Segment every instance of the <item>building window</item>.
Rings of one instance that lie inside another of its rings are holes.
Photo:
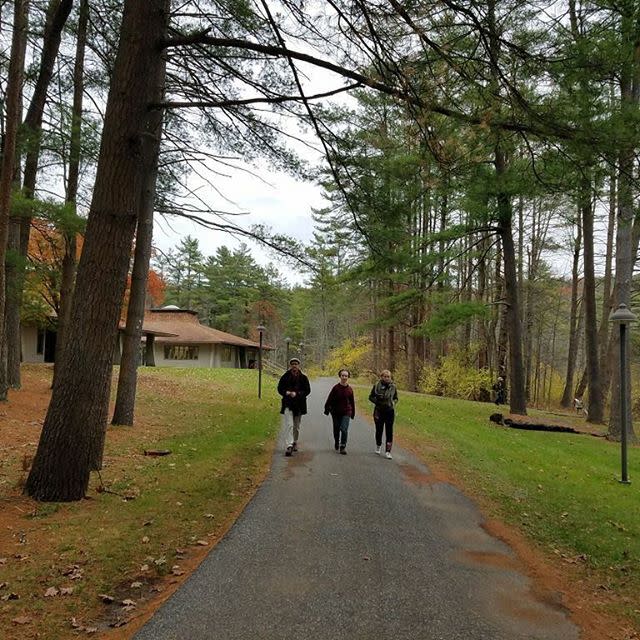
[[[225,362],[230,362],[232,359],[232,347],[229,345],[223,345],[222,354],[222,360]]]
[[[45,338],[45,330],[40,327],[37,331],[37,340],[36,353],[40,355],[44,354]]]
[[[199,346],[179,345],[166,345],[164,348],[164,358],[167,360],[198,360]]]

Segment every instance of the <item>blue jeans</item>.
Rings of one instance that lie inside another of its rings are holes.
[[[346,447],[348,435],[348,431],[350,420],[350,416],[346,415],[339,415],[331,414],[333,425],[333,432],[335,445],[342,448]]]

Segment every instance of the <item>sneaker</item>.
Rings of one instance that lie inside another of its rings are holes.
[[[376,446],[375,452],[377,455],[381,455],[381,446]]]
[[[292,446],[292,450],[293,452],[297,452],[298,451],[298,447],[297,442],[294,442]]]
[[[339,452],[341,453],[339,454],[345,455],[347,454],[346,449],[344,446],[341,446]]]
[[[386,451],[385,455],[386,459],[392,459],[392,456],[390,451]]]
[[[285,451],[285,456],[289,457],[290,456],[292,455],[293,448],[292,446],[288,446]]]
[[[339,449],[339,443],[337,442],[336,441],[334,445],[335,451],[338,451]]]

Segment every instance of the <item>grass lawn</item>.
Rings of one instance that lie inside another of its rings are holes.
[[[13,393],[4,409],[11,420],[0,428],[0,438],[12,440],[0,458],[0,525],[0,637],[56,639],[75,637],[125,623],[128,634],[148,602],[164,597],[176,587],[230,525],[267,472],[279,422],[279,406],[271,384],[264,385],[262,402],[257,400],[257,372],[244,370],[168,369],[141,369],[136,427],[109,427],[103,470],[92,478],[87,500],[76,503],[37,503],[20,495],[20,481],[24,481],[23,460],[34,451],[44,411],[50,372],[42,367],[24,367],[23,391]],[[144,456],[144,450],[167,449],[172,453],[162,457]],[[28,389],[45,385],[38,402]]]
[[[467,492],[481,498],[489,516],[498,518],[519,528],[548,554],[573,559],[596,587],[611,595],[606,606],[611,614],[629,617],[640,628],[640,448],[629,447],[629,475],[634,484],[620,485],[620,445],[593,436],[525,431],[499,427],[487,419],[496,410],[495,405],[401,392],[397,413],[396,431],[400,442],[417,452],[426,463],[441,467]],[[359,388],[360,407],[371,404],[366,399],[369,388]],[[548,423],[565,422],[559,416],[546,414]],[[542,412],[531,412],[538,418],[543,417]]]
[[[0,411],[0,638],[56,640],[109,631],[109,638],[129,638],[148,612],[175,589],[229,527],[266,474],[279,425],[279,403],[273,384],[263,384],[263,401],[257,401],[257,372],[232,370],[141,369],[136,427],[109,427],[103,470],[92,478],[87,500],[76,503],[37,503],[21,495],[20,485],[37,441],[49,395],[50,369],[40,366],[23,367],[24,385]],[[619,485],[620,445],[590,436],[522,431],[498,427],[487,419],[496,408],[492,405],[401,392],[396,431],[399,443],[416,452],[433,469],[448,477],[481,502],[486,515],[514,526],[548,556],[571,564],[571,572],[602,598],[596,599],[610,616],[640,626],[640,449],[632,446],[629,453],[630,486]],[[370,387],[356,387],[361,409],[371,406],[366,399]],[[149,449],[169,449],[171,454],[162,458],[143,455]],[[558,416],[537,413],[549,422],[567,422]]]

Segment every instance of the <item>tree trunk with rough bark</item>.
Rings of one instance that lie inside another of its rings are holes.
[[[616,253],[615,260],[616,268],[613,301],[614,308],[623,303],[630,307],[631,285],[633,270],[633,235],[632,231],[634,215],[632,188],[633,173],[626,175],[628,171],[633,171],[633,156],[629,151],[621,153],[619,181],[619,198],[616,243]],[[611,351],[612,359],[610,363],[611,379],[611,408],[608,427],[608,438],[614,440],[620,440],[622,427],[621,422],[620,399],[620,336],[618,327],[614,327],[611,333]],[[630,360],[628,357],[625,364],[627,385],[626,396],[630,399],[631,379]],[[629,410],[626,428],[629,441],[635,442],[636,438]]]
[[[607,235],[605,259],[605,268],[602,286],[602,313],[599,331],[600,363],[602,391],[605,402],[608,395],[611,373],[609,367],[610,362],[609,351],[609,318],[612,308],[612,276],[613,246],[616,224],[617,186],[616,171],[612,169],[609,179],[609,211],[607,229]]]
[[[588,421],[592,423],[602,423],[604,419],[603,401],[600,377],[599,360],[595,273],[594,254],[594,229],[593,210],[591,200],[591,184],[589,178],[585,177],[581,186],[580,201],[584,241],[584,281],[583,294],[585,309],[585,340],[589,402]]]
[[[505,298],[504,278],[502,272],[503,253],[502,248],[502,242],[500,241],[496,252],[494,277],[495,283],[495,298],[494,303],[495,311],[491,326],[491,334],[495,337],[493,341],[495,346],[494,353],[494,365],[498,376],[506,376],[508,355],[508,338],[507,315],[508,311]]]
[[[147,132],[148,137],[154,140],[155,148],[153,154],[149,159],[148,180],[145,186],[138,218],[134,259],[131,280],[130,293],[119,373],[115,407],[111,424],[133,426],[137,383],[137,374],[145,307],[147,283],[152,250],[153,218],[155,199],[155,192],[162,127],[162,111],[156,110],[156,121],[149,122],[150,128]]]
[[[508,383],[510,390],[509,396],[511,413],[526,415],[526,398],[522,346],[522,329],[518,293],[517,266],[512,231],[512,207],[508,195],[500,188],[497,195],[500,234],[503,251],[504,278],[507,308],[507,320],[509,332],[509,362]],[[504,153],[498,144],[495,150],[494,161],[496,172],[496,177],[499,185],[504,179],[506,171],[506,161]]]
[[[169,15],[169,0],[125,0],[119,44],[107,105],[101,146],[92,201],[71,311],[71,322],[61,360],[61,370],[55,386],[32,468],[24,490],[35,499],[46,501],[69,501],[84,498],[91,471],[100,468],[106,429],[113,354],[133,239],[141,198],[148,180],[149,158],[153,155],[154,143],[145,136],[150,121],[156,117],[150,107],[162,93],[165,64],[161,43],[166,33]]]
[[[6,296],[5,319],[4,329],[7,343],[7,383],[10,388],[17,389],[21,387],[20,369],[21,359],[21,346],[20,315],[22,279],[24,268],[22,260],[20,237],[20,218],[11,215],[9,225],[9,233],[7,247],[7,258],[5,263],[6,283],[5,292]],[[13,187],[19,188],[19,181],[15,179],[11,182]],[[16,169],[19,165],[19,160],[16,156]]]
[[[635,258],[634,235],[634,211],[636,188],[635,168],[638,143],[636,136],[630,138],[619,153],[617,231],[616,235],[615,280],[612,309],[622,303],[631,308],[631,286]],[[640,44],[637,33],[637,9],[633,3],[622,6],[620,26],[621,44],[626,52],[632,53],[622,63],[620,75],[620,100],[621,112],[633,119],[636,114],[640,100]],[[620,335],[617,327],[611,334],[610,366],[611,378],[610,414],[608,429],[608,439],[619,440],[622,434],[622,428],[626,429],[629,442],[636,441],[630,409],[627,414],[627,425],[621,425],[620,390]],[[631,381],[629,357],[624,367],[628,386],[625,391],[629,399]],[[636,130],[630,126],[630,131]]]
[[[571,407],[573,402],[574,384],[575,371],[578,348],[578,334],[577,330],[578,320],[579,267],[582,241],[582,230],[580,222],[578,221],[573,249],[572,276],[572,283],[570,309],[569,334],[569,340],[567,364],[567,369],[565,379],[565,384],[561,401],[561,406],[565,408]]]
[[[66,190],[66,201],[73,205],[75,210],[79,180],[79,171],[81,155],[81,136],[84,84],[84,69],[88,16],[89,11],[88,0],[82,0],[79,14],[76,49],[73,78],[74,88],[72,111],[72,125],[70,138],[69,167]],[[64,231],[64,251],[60,289],[60,309],[58,321],[56,347],[52,386],[54,385],[60,369],[59,363],[63,350],[70,319],[70,313],[77,262],[76,229]]]
[[[18,130],[21,116],[20,112],[28,26],[29,0],[14,0],[14,23],[6,91],[6,120],[0,168],[0,401],[7,401],[9,382],[7,364],[8,338],[6,330],[5,319],[7,300],[7,282],[5,265],[6,261],[10,222],[10,209],[12,185],[14,178],[15,158]]]
[[[498,230],[502,245],[509,342],[509,370],[505,377],[510,390],[509,397],[511,413],[526,415],[526,399],[523,354],[523,345],[521,309],[519,296],[517,260],[513,236],[513,209],[511,197],[506,186],[508,163],[504,142],[499,131],[495,131],[494,155],[493,160],[495,178]],[[496,18],[496,0],[490,0],[487,4],[487,23],[489,46],[491,57],[491,79],[488,87],[497,97],[499,93],[501,38],[499,22]],[[501,110],[496,100],[496,110]]]
[[[582,399],[587,389],[588,377],[588,370],[585,366],[579,381],[575,391],[575,397],[581,399]]]
[[[39,71],[31,101],[22,128],[25,139],[21,143],[27,150],[24,173],[23,188],[24,195],[28,198],[34,197],[39,156],[42,121],[46,98],[61,40],[62,31],[72,8],[73,0],[51,0],[48,7],[43,40],[43,45]],[[8,380],[10,387],[20,388],[20,363],[21,347],[20,310],[23,296],[24,278],[32,216],[26,215],[14,223],[18,229],[16,237],[12,243],[16,258],[11,269],[7,274],[7,286],[9,293],[7,300],[7,320],[6,331],[8,350]]]

